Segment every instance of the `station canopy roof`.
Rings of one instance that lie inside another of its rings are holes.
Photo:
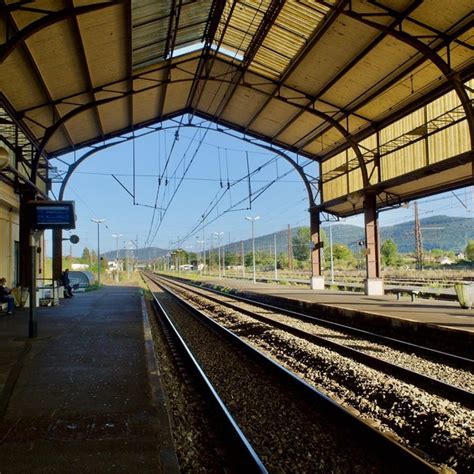
[[[359,141],[379,128],[452,88],[452,84],[428,56],[430,51],[447,60],[462,81],[472,76],[472,0],[324,0],[130,0],[126,1],[42,0],[33,1],[0,0],[4,14],[1,18],[0,37],[8,39],[0,48],[0,84],[5,106],[31,138],[45,146],[46,155],[54,157],[163,120],[185,114],[208,119],[319,161],[323,160],[352,140]],[[407,36],[424,45],[421,49],[407,40]]]

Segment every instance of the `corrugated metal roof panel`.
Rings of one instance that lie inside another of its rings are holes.
[[[212,0],[189,0],[175,3],[171,0],[132,0],[132,56],[133,68],[136,69],[156,63],[168,58],[172,53],[171,49],[175,50],[194,44],[201,43],[209,17]]]

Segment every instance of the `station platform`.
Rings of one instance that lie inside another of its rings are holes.
[[[302,287],[259,282],[255,284],[247,280],[224,278],[210,278],[203,277],[202,283],[225,288],[230,291],[271,304],[282,304],[290,309],[328,318],[343,323],[352,323],[362,328],[380,330],[387,335],[397,337],[401,335],[418,339],[425,337],[439,342],[438,349],[453,350],[459,349],[461,354],[473,358],[472,347],[474,340],[474,309],[462,309],[458,302],[417,298],[414,302],[407,296],[399,300],[392,294],[381,296],[367,296],[360,293],[336,290],[313,290]],[[175,275],[186,279],[185,274]]]
[[[28,309],[17,310],[13,316],[0,316],[0,473],[41,472],[50,473],[81,472],[167,472],[179,472],[171,436],[170,423],[163,396],[158,370],[155,364],[145,305],[140,287],[129,285],[104,286],[100,290],[75,294],[74,298],[62,300],[59,306],[37,308],[38,338],[28,340]]]

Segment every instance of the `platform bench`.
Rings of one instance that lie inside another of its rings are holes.
[[[400,289],[395,291],[397,298],[397,300],[401,300],[401,298],[403,294],[407,294],[411,297],[411,301],[414,302],[417,296],[419,296],[420,292],[420,290],[406,289],[408,290]]]

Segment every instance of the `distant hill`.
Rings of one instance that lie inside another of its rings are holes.
[[[457,251],[463,251],[469,239],[474,239],[474,218],[470,218],[443,216],[435,216],[421,219],[420,224],[422,230],[423,246],[425,250],[438,249]],[[399,252],[406,253],[415,251],[414,221],[413,220],[392,226],[380,227],[381,241],[391,239],[396,243]],[[333,243],[341,243],[348,246],[353,250],[357,247],[357,242],[366,239],[363,227],[346,224],[332,224]],[[273,233],[255,238],[256,249],[269,249],[273,242]],[[287,252],[287,230],[276,232],[277,238],[277,252]],[[240,251],[240,243],[226,246],[226,251]],[[244,240],[245,252],[251,251],[251,239]],[[329,226],[323,226],[323,227],[329,238]],[[292,228],[293,237],[298,232],[298,228]]]
[[[434,216],[420,219],[423,239],[423,246],[425,250],[438,249],[457,251],[463,251],[469,239],[474,239],[474,218],[469,218],[442,216]],[[381,241],[392,239],[396,244],[399,252],[406,253],[415,252],[414,220],[392,226],[387,226],[380,229]],[[346,224],[332,224],[333,243],[341,243],[348,246],[354,251],[357,247],[358,242],[365,239],[364,231],[362,227]],[[169,250],[153,247],[138,249],[133,251],[135,257],[140,261],[148,261],[167,254]],[[255,237],[255,246],[258,251],[274,249],[274,233]],[[288,246],[288,230],[276,231],[277,253],[287,252]],[[224,246],[225,252],[240,253],[241,249],[241,242],[235,242]],[[243,242],[245,254],[251,252],[252,246],[252,240],[246,238]],[[116,251],[111,251],[103,254],[106,259],[113,261],[116,257]],[[293,237],[297,234],[299,227],[291,228],[291,233]],[[126,258],[125,250],[121,249],[119,253],[119,258]],[[323,227],[329,238],[329,226],[323,226]],[[213,246],[216,247],[216,240]]]
[[[474,218],[469,218],[442,216],[435,216],[421,219],[420,220],[423,244],[424,250],[439,249],[457,251],[464,251],[468,240],[474,238]],[[384,227],[381,230],[382,240],[391,239],[396,243],[400,252],[413,252],[415,248],[414,221],[411,221],[394,226]]]
[[[147,248],[133,249],[133,253],[134,257],[141,261],[145,261],[152,260],[167,254],[169,250],[154,247]],[[107,260],[115,260],[117,255],[117,251],[110,251],[109,252],[105,252],[101,255]],[[119,259],[123,259],[126,258],[126,250],[120,248],[118,252]]]

